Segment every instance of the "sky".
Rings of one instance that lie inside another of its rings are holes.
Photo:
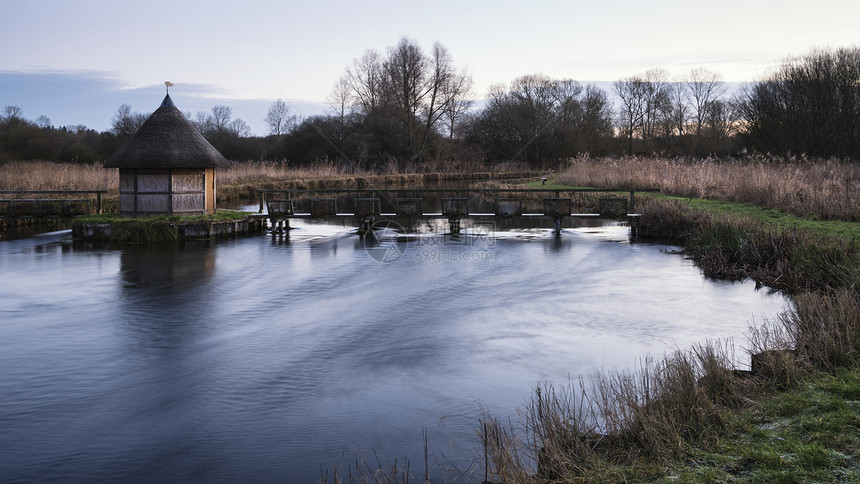
[[[447,48],[456,67],[466,69],[474,80],[474,98],[483,98],[491,84],[509,83],[519,76],[536,73],[604,84],[659,67],[679,77],[700,66],[721,74],[727,82],[751,82],[761,78],[787,57],[804,55],[814,48],[860,47],[860,4],[857,0],[775,1],[745,0],[697,1],[657,0],[572,1],[454,0],[269,1],[175,0],[0,0],[0,106],[16,105],[28,120],[47,115],[55,126],[83,124],[99,131],[110,129],[111,118],[123,102],[135,111],[149,113],[160,105],[167,81],[172,81],[171,97],[182,112],[210,111],[217,103],[232,107],[234,118],[242,118],[256,135],[266,135],[265,116],[270,103],[281,97],[290,103],[293,113],[305,117],[322,113],[334,84],[365,50],[374,49],[382,53],[405,37],[417,42],[428,52],[436,41]]]

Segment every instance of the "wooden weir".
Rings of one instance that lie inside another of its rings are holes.
[[[635,212],[635,192],[658,192],[658,189],[625,188],[609,189],[473,189],[411,188],[411,189],[271,189],[259,190],[259,214],[252,217],[269,220],[273,234],[288,232],[291,228],[288,221],[292,218],[318,218],[329,217],[354,218],[358,224],[358,234],[362,235],[371,231],[376,220],[398,220],[412,222],[420,218],[447,219],[451,233],[461,232],[460,221],[465,218],[480,219],[508,219],[517,217],[547,219],[554,221],[556,233],[560,231],[564,218],[590,218],[627,219],[630,224],[632,235],[637,235],[639,214]],[[572,213],[573,202],[570,196],[575,193],[605,193],[612,196],[599,199],[598,213]],[[495,212],[477,213],[470,210],[470,201],[477,197],[494,199]],[[428,211],[425,198],[418,196],[423,194],[441,196],[439,211]],[[531,202],[542,202],[542,212],[525,212],[523,195],[529,195]],[[347,195],[346,204],[351,206],[350,211],[339,212],[337,195]],[[618,197],[619,193],[627,193],[628,197]],[[400,197],[408,193],[411,197]]]

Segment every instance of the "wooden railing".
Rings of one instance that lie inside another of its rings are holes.
[[[91,212],[91,196],[95,196],[96,213],[103,213],[102,195],[107,193],[107,190],[0,190],[0,216],[75,216]],[[41,195],[53,195],[53,198],[37,197]],[[12,195],[8,198],[2,197],[5,195]],[[80,198],[83,194],[87,198]],[[23,198],[24,195],[32,198]]]

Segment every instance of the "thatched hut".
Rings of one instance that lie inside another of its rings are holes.
[[[167,95],[160,106],[125,144],[104,164],[104,168],[119,168],[120,215],[127,217],[162,215],[196,215],[211,214],[215,212],[216,189],[216,168],[226,166],[230,163],[211,145],[183,115]]]

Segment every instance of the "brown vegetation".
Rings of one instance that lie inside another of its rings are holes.
[[[755,280],[759,284],[792,293],[794,307],[760,325],[751,325],[745,356],[751,359],[751,371],[735,370],[746,363],[736,359],[732,343],[709,341],[658,359],[646,358],[637,371],[609,371],[559,389],[547,384],[535,388],[530,402],[519,409],[519,421],[502,423],[488,415],[481,429],[488,479],[503,482],[607,482],[648,481],[661,477],[666,463],[682,461],[700,449],[714,448],[725,437],[731,412],[773,391],[794,388],[817,372],[860,367],[860,251],[850,239],[766,226],[758,219],[699,210],[682,200],[651,199],[640,203],[641,221],[640,234],[675,241],[712,277]],[[576,159],[554,181],[571,186],[635,187],[660,188],[664,194],[749,203],[817,219],[860,220],[860,170],[856,164],[834,160],[811,162],[807,160],[675,160],[631,157],[618,159]]]
[[[860,166],[855,162],[838,160],[774,159],[763,157],[743,159],[671,159],[651,157],[594,158],[583,157],[572,160],[555,178],[556,183],[576,186],[660,188],[663,193],[677,196],[738,202],[776,209],[804,217],[814,217],[826,220],[835,219],[860,222]]]
[[[118,170],[103,169],[102,163],[60,163],[45,161],[13,161],[0,163],[0,190],[118,190]]]

